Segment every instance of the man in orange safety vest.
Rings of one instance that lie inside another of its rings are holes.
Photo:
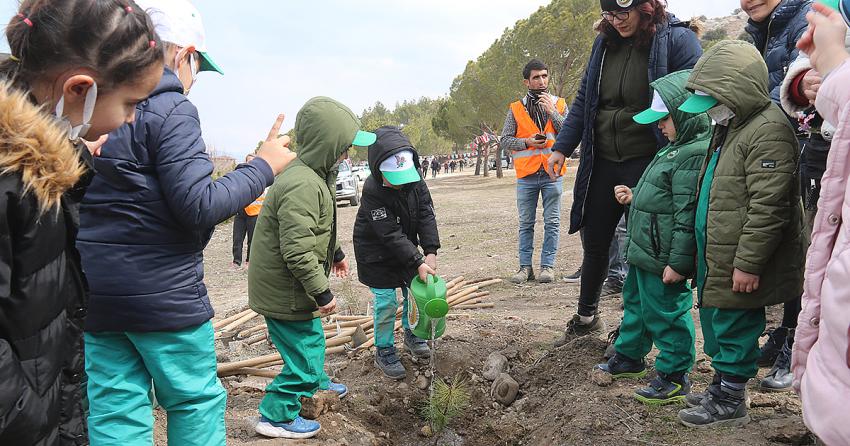
[[[555,280],[554,266],[559,240],[561,195],[563,191],[563,179],[552,180],[545,170],[557,135],[565,119],[566,105],[565,100],[548,93],[549,74],[547,66],[541,60],[533,59],[523,68],[524,83],[528,90],[526,96],[510,105],[504,126],[500,143],[504,151],[512,154],[517,178],[517,205],[519,217],[519,270],[510,280],[515,283],[524,283],[535,278],[532,264],[534,232],[537,206],[541,196],[543,202],[544,236],[540,263],[541,271],[537,279],[539,283],[549,283]]]

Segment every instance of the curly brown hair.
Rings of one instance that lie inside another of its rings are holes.
[[[640,13],[640,20],[637,31],[634,36],[635,45],[641,48],[649,48],[655,35],[658,25],[665,23],[667,21],[666,0],[649,0],[634,7],[633,11]],[[617,30],[607,21],[601,20],[595,29],[605,35],[609,45],[615,46],[621,44],[624,40]]]

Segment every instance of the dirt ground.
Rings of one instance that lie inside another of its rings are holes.
[[[733,445],[812,444],[812,439],[802,424],[800,400],[793,393],[763,394],[750,384],[752,422],[742,429],[690,430],[677,423],[678,406],[651,408],[636,402],[631,395],[639,382],[622,380],[603,388],[588,380],[590,367],[602,361],[606,336],[583,338],[555,351],[551,345],[575,311],[579,287],[559,282],[545,285],[534,283],[518,286],[506,283],[488,287],[493,309],[466,310],[467,315],[449,319],[447,333],[437,344],[437,375],[445,378],[463,377],[470,383],[471,407],[438,437],[425,438],[419,431],[426,424],[418,412],[428,393],[417,385],[417,378],[427,373],[427,367],[414,364],[408,356],[402,357],[409,376],[403,381],[392,381],[377,372],[372,362],[372,351],[327,356],[327,370],[335,379],[348,385],[351,393],[333,411],[319,417],[323,430],[314,441],[265,440],[253,432],[249,419],[255,417],[267,378],[228,377],[222,380],[229,393],[226,419],[229,445],[453,445],[482,446],[507,445]],[[468,171],[462,174],[444,175],[428,182],[435,202],[443,247],[438,258],[438,272],[450,279],[462,274],[468,279],[509,276],[517,267],[517,219],[513,171],[507,170],[505,179],[475,177]],[[231,227],[227,222],[219,227],[205,253],[206,282],[218,319],[234,313],[247,305],[247,272],[229,270]],[[506,409],[492,400],[489,383],[481,377],[484,360],[496,350],[510,359],[510,374],[521,384],[519,399]],[[579,236],[565,234],[575,170],[571,169],[565,181],[557,272],[562,276],[574,272],[582,260]],[[356,280],[356,267],[350,255],[354,276],[346,280],[332,279],[332,288],[339,298],[343,313],[363,314],[372,295]],[[344,250],[352,255],[352,229],[357,209],[342,204],[339,210],[339,231]],[[220,362],[269,353],[265,344],[257,348],[234,344],[218,345]],[[703,390],[713,375],[708,360],[700,353],[692,377],[696,390]],[[619,324],[621,301],[619,297],[601,301],[602,314],[610,329]],[[164,414],[158,411],[157,444],[165,444]],[[774,307],[769,313],[769,326],[775,326],[782,310]],[[539,252],[542,236],[542,222],[538,223],[535,252]],[[697,351],[701,352],[701,336],[697,328]]]

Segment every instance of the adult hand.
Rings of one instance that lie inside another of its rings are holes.
[[[419,277],[421,281],[426,282],[428,275],[436,275],[436,271],[428,264],[423,262],[417,269]]]
[[[685,280],[686,278],[678,273],[671,267],[668,264],[663,271],[662,278],[663,283],[668,284],[673,284],[681,282]]]
[[[626,205],[631,204],[633,198],[633,194],[632,190],[628,187],[624,185],[619,185],[614,187],[614,194],[616,201],[622,205]]]
[[[435,254],[428,254],[425,258],[424,262],[433,270],[436,271],[437,269],[437,259]]]
[[[82,140],[86,146],[93,157],[98,157],[101,155],[101,151],[102,147],[108,140],[109,134],[104,134],[95,141],[90,141],[83,139]]]
[[[266,139],[257,151],[257,157],[266,161],[269,165],[275,175],[279,174],[291,161],[295,159],[296,155],[289,150],[290,138],[286,135],[280,135],[279,132],[285,117],[285,114],[280,114],[271,129]]]
[[[850,57],[845,49],[845,39],[847,28],[840,13],[820,3],[812,3],[812,10],[806,17],[810,25],[797,43],[797,47],[809,55],[812,65],[819,73],[826,75]]]
[[[540,149],[544,148],[546,144],[546,140],[538,140],[532,137],[528,138],[525,138],[524,141],[528,149],[529,148],[536,149]]]
[[[559,177],[566,158],[564,154],[557,151],[553,151],[549,157],[548,163],[544,165],[545,171],[548,173],[552,180],[555,180]]]
[[[804,76],[800,85],[803,94],[810,102],[810,104],[814,104],[816,100],[817,94],[822,82],[822,78],[817,70],[811,69]]]
[[[344,278],[348,277],[349,273],[349,265],[347,259],[343,259],[342,261],[333,263],[332,267],[332,271],[336,276],[340,278]]]
[[[555,97],[547,93],[542,93],[539,98],[539,104],[543,107],[545,111],[551,115],[557,112]]]
[[[324,315],[328,315],[332,313],[336,310],[336,298],[334,297],[329,303],[323,306],[319,307],[319,312]]]
[[[733,286],[732,288],[733,292],[747,293],[751,293],[758,290],[760,277],[758,275],[750,274],[735,268],[733,272]]]

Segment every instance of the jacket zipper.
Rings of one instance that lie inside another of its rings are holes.
[[[762,56],[766,55],[766,54],[770,40],[770,29],[774,18],[774,14],[772,13],[767,27],[764,47],[762,51]]]
[[[658,223],[657,214],[651,214],[651,220],[650,231],[652,248],[656,257],[656,258],[660,257],[660,238],[658,234]]]

